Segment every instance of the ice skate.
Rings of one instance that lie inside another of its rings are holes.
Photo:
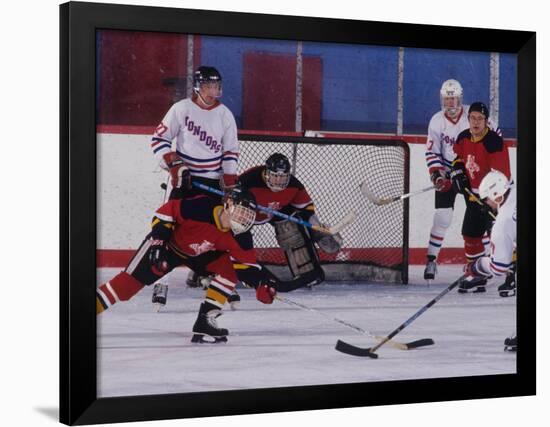
[[[482,293],[486,292],[487,279],[483,277],[466,276],[461,282],[458,287],[458,293],[462,294],[469,293]]]
[[[186,283],[188,287],[193,288],[198,288],[207,289],[212,279],[208,276],[201,276],[198,274],[192,271],[190,271],[187,278]]]
[[[194,335],[191,340],[192,343],[199,343],[214,344],[227,342],[228,329],[223,328],[219,328],[216,319],[223,313],[218,309],[211,309],[207,312],[203,302],[196,321],[193,327],[192,331]]]
[[[168,285],[159,283],[154,285],[152,297],[152,302],[156,308],[157,312],[166,305],[167,299]]]
[[[432,281],[433,281],[437,272],[437,265],[435,261],[435,259],[428,259],[424,272],[424,278],[430,285]]]
[[[504,350],[513,352],[517,351],[517,337],[518,336],[514,335],[513,336],[506,338],[504,342]]]
[[[498,291],[500,296],[502,297],[506,297],[515,296],[516,294],[515,272],[510,272],[506,277],[506,279],[504,283],[498,287]]]
[[[233,291],[228,298],[227,301],[229,303],[232,310],[237,310],[241,300],[240,296],[235,289]]]

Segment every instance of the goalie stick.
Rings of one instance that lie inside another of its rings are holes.
[[[434,185],[427,187],[420,190],[408,193],[398,196],[383,198],[377,197],[368,187],[366,182],[362,182],[360,186],[361,193],[374,204],[380,206],[386,205],[394,202],[399,201],[437,188]]]
[[[357,218],[357,213],[354,211],[349,212],[343,219],[336,224],[330,227],[326,227],[315,225],[296,217],[282,213],[278,211],[268,207],[257,205],[257,209],[272,215],[277,216],[323,233],[333,235],[338,233],[348,226],[355,222]],[[203,190],[222,196],[225,196],[225,192],[198,182],[193,182],[192,185]]]
[[[364,348],[358,347],[338,339],[335,349],[338,351],[351,355],[363,357],[378,358],[378,354],[375,353],[378,349],[409,325],[421,315],[453,289],[460,284],[466,276],[465,274],[451,284],[429,302],[425,305],[393,331],[385,337],[384,337],[380,343],[371,348]]]

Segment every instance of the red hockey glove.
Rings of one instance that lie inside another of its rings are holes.
[[[171,179],[171,184],[174,189],[191,189],[191,179],[189,169],[185,165],[184,161],[176,152],[170,152],[162,156],[169,170],[170,175]]]
[[[256,289],[256,294],[257,300],[265,304],[272,304],[273,300],[276,295],[276,289],[272,287],[267,284],[260,284]]]
[[[451,180],[446,178],[445,173],[443,170],[439,169],[433,172],[430,177],[432,182],[435,186],[437,191],[444,192],[446,192],[450,190],[452,186],[452,182]]]
[[[225,191],[233,189],[236,185],[237,177],[237,175],[233,174],[224,174],[220,179],[220,188]]]

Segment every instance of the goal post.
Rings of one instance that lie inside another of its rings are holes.
[[[336,254],[326,254],[319,249],[320,260],[327,278],[332,281],[370,281],[408,284],[409,214],[409,200],[384,206],[375,206],[361,194],[360,184],[364,182],[378,197],[389,197],[409,192],[409,174],[410,156],[408,144],[398,139],[366,139],[338,138],[239,134],[240,154],[238,174],[254,166],[262,165],[271,154],[278,152],[288,156],[295,176],[304,184],[313,201],[317,215],[322,222],[332,226],[350,211],[357,211],[357,220],[342,231],[343,243],[341,251]],[[259,261],[272,267],[277,273],[286,271],[286,261],[283,251],[278,247],[273,227],[268,223],[252,228],[254,243]]]

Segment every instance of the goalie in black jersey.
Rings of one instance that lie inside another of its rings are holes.
[[[257,201],[258,205],[267,206],[284,214],[297,216],[303,220],[319,226],[327,226],[320,222],[316,214],[314,204],[304,186],[291,172],[291,166],[287,157],[279,153],[273,153],[266,161],[264,165],[254,167],[241,174],[238,179],[239,185],[253,194]],[[292,275],[295,288],[316,285],[325,280],[324,272],[320,264],[316,246],[324,252],[332,254],[337,252],[341,249],[342,241],[340,234],[330,235],[303,226],[259,210],[256,216],[255,226],[268,223],[274,226],[277,242],[284,251]]]

